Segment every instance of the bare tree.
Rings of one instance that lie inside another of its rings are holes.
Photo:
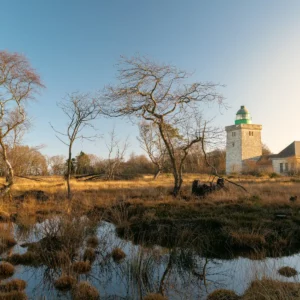
[[[161,65],[147,59],[139,57],[127,58],[123,57],[119,65],[119,85],[107,87],[105,93],[104,109],[106,114],[110,116],[134,116],[139,120],[143,119],[157,126],[161,137],[165,145],[172,167],[174,179],[174,185],[173,194],[177,197],[182,185],[182,167],[192,145],[201,142],[207,132],[212,132],[207,123],[200,112],[200,104],[208,104],[217,102],[219,105],[223,105],[223,97],[215,89],[220,85],[209,82],[198,82],[190,84],[184,82],[190,76],[184,71],[179,70],[175,67],[170,65]]]
[[[0,138],[1,158],[5,164],[7,169],[7,184],[1,189],[0,194],[2,197],[5,193],[9,192],[14,182],[14,173],[13,168],[8,158],[7,149],[8,138],[10,134],[24,124],[27,118],[24,106],[27,100],[33,99],[38,90],[43,87],[39,76],[31,66],[25,57],[16,53],[9,53],[5,51],[0,51]]]
[[[110,139],[109,140],[106,144],[108,151],[108,158],[106,162],[106,175],[108,180],[113,180],[116,173],[120,165],[124,160],[126,151],[129,145],[127,137],[123,145],[120,140],[117,137],[117,135],[114,127],[111,132],[109,134]]]
[[[67,96],[64,101],[60,102],[58,105],[62,110],[68,119],[68,123],[67,127],[66,132],[62,132],[57,130],[51,125],[54,130],[57,134],[56,137],[64,144],[68,147],[67,173],[66,176],[68,191],[68,199],[71,199],[71,192],[70,181],[72,162],[72,149],[74,142],[78,139],[86,139],[91,140],[96,137],[96,135],[90,136],[86,136],[82,134],[83,129],[88,126],[94,128],[91,122],[99,116],[101,111],[97,95],[96,96],[76,92],[68,95]]]
[[[166,156],[167,152],[165,145],[163,141],[156,125],[151,123],[143,122],[139,124],[139,130],[140,136],[137,138],[140,142],[142,148],[148,155],[151,161],[156,167],[156,171],[154,176],[154,180],[158,178],[163,169]]]

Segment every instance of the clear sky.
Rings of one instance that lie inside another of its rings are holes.
[[[138,53],[192,72],[194,81],[212,81],[227,85],[222,91],[230,108],[220,114],[219,109],[212,109],[211,115],[215,117],[216,124],[223,127],[234,123],[235,114],[240,105],[245,105],[251,113],[254,123],[263,125],[262,140],[276,153],[295,140],[300,140],[299,120],[300,102],[300,0],[294,0],[185,0],[112,0],[108,1],[94,0],[2,0],[0,7],[0,49],[24,54],[40,75],[46,88],[30,106],[29,111],[34,120],[34,127],[26,137],[25,143],[32,145],[46,144],[42,152],[47,155],[66,154],[66,147],[57,140],[49,124],[50,120],[59,130],[65,126],[66,120],[55,104],[67,93],[74,91],[95,91],[101,89],[106,84],[115,82],[116,70],[115,65],[121,55],[131,56]],[[136,126],[124,120],[116,119],[112,120],[102,119],[94,123],[104,138],[93,142],[78,142],[74,149],[75,154],[82,150],[87,153],[92,153],[105,157],[107,153],[104,139],[114,125],[119,133],[120,139],[130,135],[131,151],[141,153],[136,137],[138,133]]]

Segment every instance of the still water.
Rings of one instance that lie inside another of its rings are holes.
[[[283,266],[290,266],[300,272],[300,254],[287,257],[273,258],[267,258],[263,260],[255,260],[239,257],[229,260],[222,260],[203,257],[197,251],[189,249],[168,249],[157,246],[146,247],[139,245],[134,245],[129,241],[122,240],[115,234],[115,225],[102,221],[95,229],[95,233],[98,237],[97,258],[93,263],[91,272],[86,275],[78,275],[77,281],[86,280],[96,287],[100,293],[101,299],[140,299],[148,293],[156,293],[161,290],[170,299],[206,299],[207,295],[216,289],[223,288],[234,290],[239,294],[243,293],[253,279],[265,276],[285,281],[299,282],[299,277],[285,278],[278,274],[277,270]],[[60,292],[55,289],[53,283],[61,274],[60,270],[42,266],[38,267],[22,266],[16,266],[16,271],[12,278],[24,279],[27,283],[26,293],[29,299],[71,299],[71,292]],[[18,244],[7,252],[0,255],[2,260],[13,253],[23,253],[28,250],[20,245],[24,243],[33,242],[40,240],[45,223],[38,223],[25,232],[18,225],[12,224],[12,231]],[[126,254],[126,258],[120,262],[115,262],[110,255],[115,246],[121,248]]]

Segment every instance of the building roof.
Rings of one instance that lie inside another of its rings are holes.
[[[237,111],[236,115],[242,115],[249,114],[249,113],[248,109],[244,106],[240,106],[242,107]]]
[[[283,158],[287,157],[298,156],[300,157],[300,141],[295,141],[292,143],[284,149],[279,153],[277,154],[275,158]]]

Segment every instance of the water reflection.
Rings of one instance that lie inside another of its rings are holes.
[[[132,242],[123,240],[116,236],[114,226],[106,222],[102,222],[96,226],[91,226],[85,230],[85,234],[97,234],[100,243],[96,249],[97,258],[93,263],[91,273],[76,276],[77,281],[87,280],[100,291],[101,299],[140,299],[148,293],[160,293],[171,299],[206,299],[207,295],[216,289],[223,288],[235,290],[238,294],[242,294],[252,280],[265,276],[288,281],[299,281],[298,277],[285,279],[276,272],[282,266],[288,265],[300,271],[300,262],[298,254],[293,256],[260,260],[252,260],[245,258],[238,258],[230,260],[223,260],[204,257],[194,249],[186,249],[178,248],[168,249],[157,246],[147,247],[132,244]],[[60,268],[48,266],[31,267],[19,265],[13,277],[25,280],[27,284],[26,293],[30,299],[71,299],[70,292],[57,291],[54,287],[54,281],[64,272],[70,272]],[[37,223],[24,229],[20,224],[1,224],[1,230],[5,230],[18,241],[18,245],[1,255],[2,260],[14,253],[24,253],[27,249],[19,246],[24,243],[35,242],[42,238],[41,233],[45,227],[49,229],[50,220],[41,223]],[[111,251],[117,247],[121,248],[126,254],[124,261],[116,262],[111,258]],[[85,247],[84,243],[77,255],[81,257]],[[60,219],[54,219],[54,224]]]

